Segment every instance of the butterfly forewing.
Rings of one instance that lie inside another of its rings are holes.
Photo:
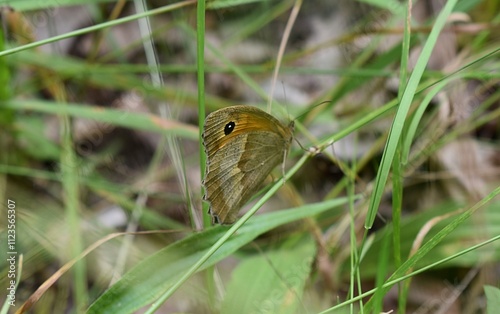
[[[219,110],[208,116],[205,122],[203,137],[207,158],[206,172],[204,181],[205,189],[205,198],[210,204],[210,212],[218,223],[232,223],[236,220],[240,208],[255,194],[274,167],[281,163],[289,148],[292,138],[292,128],[284,126],[275,118],[259,109],[248,106],[235,106]]]

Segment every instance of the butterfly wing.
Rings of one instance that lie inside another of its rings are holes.
[[[207,159],[206,173],[204,183],[206,192],[204,197],[210,204],[210,212],[218,223],[233,223],[236,219],[240,208],[255,194],[274,167],[283,162],[292,140],[292,128],[283,126],[279,121],[270,115],[256,108],[248,106],[236,106],[222,109],[212,114],[207,117],[203,136]],[[232,128],[228,129],[232,122]]]

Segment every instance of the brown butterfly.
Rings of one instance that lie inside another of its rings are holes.
[[[285,160],[292,142],[294,126],[293,122],[286,126],[269,114],[255,107],[240,105],[220,109],[208,115],[205,121],[203,136],[203,141],[207,158],[205,178],[203,182],[205,189],[204,199],[210,203],[210,213],[215,223],[231,224],[237,219],[239,210],[261,187],[265,179],[274,168]]]

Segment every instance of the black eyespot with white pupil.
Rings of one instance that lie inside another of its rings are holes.
[[[229,135],[234,129],[235,127],[235,123],[232,121],[228,123],[225,126],[224,131],[225,135]]]

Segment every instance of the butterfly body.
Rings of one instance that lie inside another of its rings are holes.
[[[207,159],[205,178],[203,183],[205,187],[205,194],[204,199],[210,203],[210,213],[216,222],[224,224],[229,224],[235,221],[242,206],[257,192],[268,175],[277,165],[283,162],[289,150],[293,136],[293,122],[288,127],[269,114],[257,108],[250,106],[234,106],[217,110],[206,117],[203,138]]]

